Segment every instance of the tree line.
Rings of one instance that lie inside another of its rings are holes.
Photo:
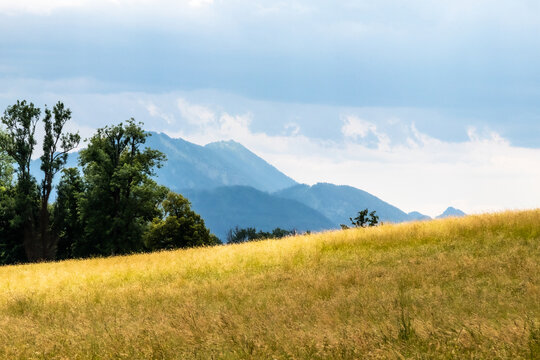
[[[142,124],[131,119],[116,125],[101,128],[89,139],[87,148],[79,151],[79,168],[66,168],[68,153],[78,147],[81,140],[79,134],[65,131],[66,125],[71,118],[72,112],[59,101],[52,109],[45,107],[44,111],[25,101],[19,101],[7,107],[1,119],[4,128],[0,131],[0,264],[4,264],[127,254],[137,252],[217,244],[221,242],[206,227],[202,218],[192,210],[187,199],[156,183],[152,177],[167,159],[160,151],[144,147],[146,139],[150,134],[142,129]],[[39,183],[29,170],[37,142],[36,128],[40,122],[43,126],[42,154],[40,161],[42,179]],[[50,202],[55,176],[60,176],[54,203]]]
[[[236,227],[229,230],[227,234],[227,242],[232,244],[237,243],[242,243],[250,241],[260,240],[267,239],[280,239],[289,236],[297,235],[295,230],[288,230],[282,229],[278,227],[271,231],[267,232],[261,230],[257,231],[257,229],[252,227],[242,228]]]

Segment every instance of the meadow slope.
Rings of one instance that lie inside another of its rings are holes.
[[[4,359],[291,359],[432,358],[539,359],[540,353],[540,210],[510,212],[315,234],[253,243],[89,260],[0,267],[0,358]]]

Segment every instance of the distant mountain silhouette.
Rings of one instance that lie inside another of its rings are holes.
[[[433,219],[431,217],[420,213],[421,212],[414,211],[407,214],[409,215],[410,220],[421,221],[425,220],[429,220]]]
[[[241,227],[252,227],[266,231],[279,227],[289,230],[294,228],[299,231],[338,228],[340,224],[350,224],[349,217],[355,217],[359,211],[367,208],[371,211],[375,210],[381,221],[394,222],[428,219],[430,218],[417,212],[407,214],[396,207],[362,190],[349,186],[339,186],[322,182],[312,186],[298,184],[292,179],[240,144],[233,141],[222,141],[200,146],[179,138],[173,138],[161,133],[153,133],[146,141],[146,146],[162,151],[168,157],[162,168],[156,170],[157,182],[186,196],[193,204],[195,211],[199,212],[211,230],[224,241],[228,230],[237,225]],[[42,177],[39,158],[31,163],[32,173],[39,181]],[[465,215],[461,211],[450,207],[440,217]],[[69,157],[67,167],[77,166],[78,153],[71,153]],[[56,174],[55,185],[59,180],[62,174]],[[50,198],[52,202],[56,196],[55,190]]]
[[[448,207],[442,214],[436,217],[438,219],[449,217],[459,217],[466,216],[466,214],[462,211],[458,209],[452,207]]]
[[[194,144],[179,138],[175,139],[161,133],[153,133],[147,140],[146,145],[163,152],[167,155],[167,162],[162,168],[157,170],[157,181],[175,191],[180,191],[186,189],[209,189],[222,186],[239,185],[250,186],[263,191],[271,192],[286,188],[296,184],[294,180],[284,174],[237,142],[231,141],[224,141],[211,143],[204,146]]]
[[[241,186],[230,186],[206,190],[189,189],[182,193],[191,201],[193,210],[201,215],[209,229],[225,242],[228,230],[236,226],[243,228],[248,227],[254,227],[258,230],[269,231],[277,227],[288,230],[304,231],[308,230],[317,231],[326,229],[337,228],[335,224],[319,212],[297,201],[274,196],[251,187]]]
[[[375,210],[381,221],[390,222],[401,222],[411,220],[408,214],[376,197],[362,190],[349,186],[340,186],[327,183],[319,183],[312,186],[306,185],[296,185],[286,189],[279,191],[273,194],[281,197],[298,201],[320,212],[333,222],[334,225],[345,224],[350,224],[349,217],[354,218],[360,210],[367,208],[371,211]]]
[[[151,132],[151,136],[147,138],[145,146],[161,151],[168,157],[162,168],[156,170],[156,178],[157,182],[168,187],[173,191],[180,192],[185,189],[210,189],[223,186],[236,185],[243,185],[250,186],[263,191],[272,192],[297,184],[294,180],[284,174],[237,142],[231,141],[223,141],[210,143],[205,146],[198,145],[179,138],[172,138],[164,134]],[[43,177],[40,167],[40,159],[32,160],[31,168],[32,174],[39,180]],[[78,160],[78,152],[70,153],[66,167],[76,167]],[[55,184],[59,182],[60,174],[55,177]]]

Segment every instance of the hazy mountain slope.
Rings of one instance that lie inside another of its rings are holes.
[[[207,219],[221,235],[233,225],[252,226],[270,231],[269,227],[295,227],[301,230],[316,230],[333,227],[349,223],[349,217],[355,217],[357,212],[365,208],[376,211],[382,221],[399,222],[429,218],[419,213],[407,214],[399,209],[364,191],[350,186],[340,186],[322,183],[312,186],[300,185],[290,178],[240,144],[233,141],[221,141],[202,146],[177,138],[172,138],[162,133],[153,133],[147,140],[146,146],[159,150],[166,154],[167,160],[162,168],[157,170],[157,182],[170,188],[171,190],[185,194],[198,205],[200,198],[202,204],[213,203],[209,198],[210,194],[222,198],[214,200],[220,203],[220,208],[212,212],[209,205],[201,206],[203,218]],[[283,199],[294,200],[297,213],[293,214],[288,207],[289,203],[276,201],[272,196],[253,193],[247,197],[247,192],[234,189],[204,192],[193,192],[188,189],[203,191],[235,185],[249,186],[261,191],[272,193]],[[32,172],[37,179],[41,179],[40,163],[39,159],[32,162]],[[463,216],[462,212],[450,207],[442,216]],[[78,153],[71,153],[67,166],[77,166]],[[272,210],[264,216],[260,216],[263,205]],[[317,211],[316,222],[309,220],[313,211]],[[239,215],[242,210],[246,220],[242,222]],[[60,180],[61,172],[55,177],[55,185]],[[57,192],[53,191],[51,202],[55,199]],[[245,203],[235,196],[245,197]],[[298,208],[299,203],[303,204],[304,208]],[[226,211],[229,206],[231,214]],[[267,200],[269,204],[261,204]]]
[[[284,174],[274,167],[239,143],[231,140],[211,143],[206,145],[205,148],[212,151],[216,157],[220,159],[222,164],[228,168],[233,170],[232,173],[237,180],[234,185],[248,185],[260,190],[271,192],[283,189],[291,186],[297,184],[293,179]]]
[[[298,201],[319,211],[328,218],[336,225],[343,224],[350,224],[349,217],[355,217],[358,211],[368,208],[370,211],[375,210],[381,221],[394,222],[399,222],[411,220],[407,214],[399,209],[364,191],[350,186],[341,186],[325,183],[319,183],[312,186],[301,184],[276,192],[275,195],[285,198]]]
[[[207,226],[215,234],[225,242],[227,231],[235,226],[244,227],[254,227],[260,230],[268,231],[278,227],[289,230],[294,229],[301,231],[310,230],[314,231],[335,228],[335,224],[319,212],[297,201],[274,196],[250,187],[240,186],[231,186],[202,191],[194,190],[188,190],[183,193],[192,203],[192,208],[203,217]]]
[[[176,191],[187,189],[207,189],[221,186],[238,185],[250,186],[260,190],[270,192],[282,189],[297,183],[237,142],[229,141],[211,143],[205,146],[197,145],[184,140],[171,138],[164,134],[153,133],[147,141],[147,146],[157,149],[165,153],[168,159],[165,165],[157,171],[158,182]]]
[[[156,179],[159,183],[168,187],[172,190],[180,192],[185,189],[208,189],[222,186],[237,185],[251,186],[263,191],[273,192],[297,184],[294,180],[287,176],[240,144],[233,141],[226,141],[211,143],[205,146],[201,146],[178,138],[172,138],[162,133],[152,133],[145,145],[148,147],[162,151],[168,157],[162,168],[156,171]],[[31,163],[32,173],[38,180],[43,177],[40,168],[40,159],[35,159]],[[78,152],[70,154],[67,167],[77,166]],[[57,184],[61,174],[60,172],[55,179],[55,184]]]
[[[452,207],[448,207],[442,214],[436,217],[438,219],[449,217],[459,217],[466,216],[466,214],[462,211],[458,209]]]
[[[408,215],[411,220],[420,220],[418,221],[425,220],[430,220],[431,218],[432,217],[428,216],[416,211],[415,211],[408,213]]]

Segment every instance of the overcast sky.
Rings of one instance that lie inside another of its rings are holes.
[[[202,144],[219,140],[235,139],[299,182],[311,184],[321,181],[357,186],[407,211],[417,210],[435,216],[451,205],[470,213],[507,209],[534,208],[540,206],[540,4],[537,0],[433,0],[275,1],[237,0],[48,0],[0,1],[0,106],[1,110],[19,99],[27,99],[40,106],[61,100],[74,111],[73,128],[78,128],[83,136],[90,135],[94,129],[132,117],[144,122],[147,128]]]

